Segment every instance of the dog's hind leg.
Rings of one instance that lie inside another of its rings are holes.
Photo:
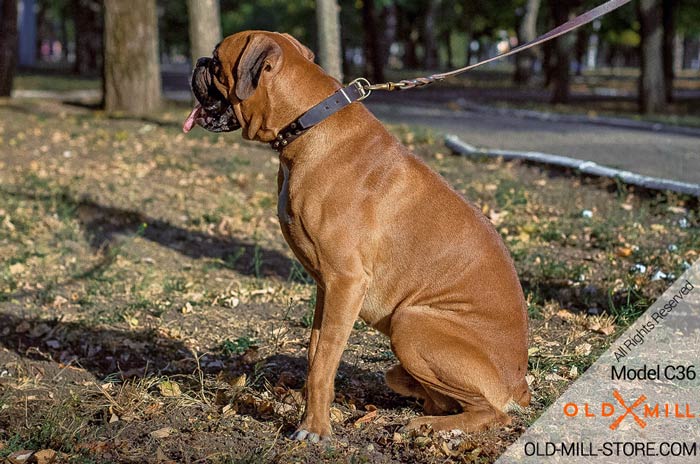
[[[426,413],[435,414],[435,410],[446,412],[461,408],[462,412],[448,416],[431,415],[415,419],[408,425],[409,430],[428,423],[436,430],[457,428],[467,431],[481,430],[493,425],[510,423],[510,419],[503,411],[508,402],[512,400],[519,381],[514,378],[520,375],[524,378],[524,365],[521,370],[512,366],[502,366],[498,364],[502,349],[507,345],[507,333],[504,340],[496,340],[497,336],[488,337],[475,321],[465,321],[465,315],[428,307],[410,307],[399,309],[392,318],[390,332],[392,347],[406,374],[399,377],[396,370],[391,370],[387,378],[390,387],[398,386],[399,393],[407,393],[412,396],[426,397],[432,401],[436,409],[426,408]],[[412,378],[422,389],[411,383],[408,377]],[[517,392],[516,402],[521,398],[522,392]],[[402,382],[396,381],[397,376]]]
[[[385,378],[388,386],[398,394],[424,400],[423,407],[425,413],[431,415],[442,415],[458,407],[460,405],[450,398],[435,391],[429,392],[399,364],[389,368],[385,374]]]
[[[492,406],[483,396],[474,396],[469,403],[459,401],[463,412],[451,415],[431,415],[419,417],[411,420],[405,428],[406,431],[418,429],[424,425],[429,425],[434,431],[459,429],[465,432],[475,432],[484,430],[495,425],[507,425],[511,423],[511,418],[506,414]]]

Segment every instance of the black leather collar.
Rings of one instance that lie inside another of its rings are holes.
[[[307,111],[302,115],[291,123],[284,127],[278,134],[275,140],[270,143],[271,147],[281,153],[285,147],[309,129],[354,102],[359,101],[365,98],[369,95],[369,91],[365,89],[365,83],[370,84],[363,79],[357,79],[345,87],[340,89]]]

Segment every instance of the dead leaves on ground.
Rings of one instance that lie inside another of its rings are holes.
[[[51,449],[43,449],[38,451],[24,450],[20,450],[13,453],[8,456],[7,459],[10,464],[51,464],[58,461],[57,460],[58,453]]]

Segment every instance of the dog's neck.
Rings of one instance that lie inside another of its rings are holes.
[[[322,160],[339,156],[347,151],[341,147],[352,141],[358,152],[354,154],[359,162],[364,153],[372,152],[367,148],[379,139],[383,139],[385,143],[398,143],[385,128],[361,102],[355,102],[339,111],[303,133],[292,143],[286,146],[280,153],[280,159],[290,170],[302,164],[308,167]]]
[[[302,115],[280,130],[274,140],[269,143],[271,147],[281,153],[291,143],[308,130],[320,123],[334,114],[355,102],[364,99],[368,94],[360,80],[357,80],[347,86],[337,90],[331,95],[309,109]]]

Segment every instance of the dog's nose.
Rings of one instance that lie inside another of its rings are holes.
[[[211,60],[211,58],[207,57],[202,57],[198,59],[196,63],[196,67],[208,67],[209,64]]]

